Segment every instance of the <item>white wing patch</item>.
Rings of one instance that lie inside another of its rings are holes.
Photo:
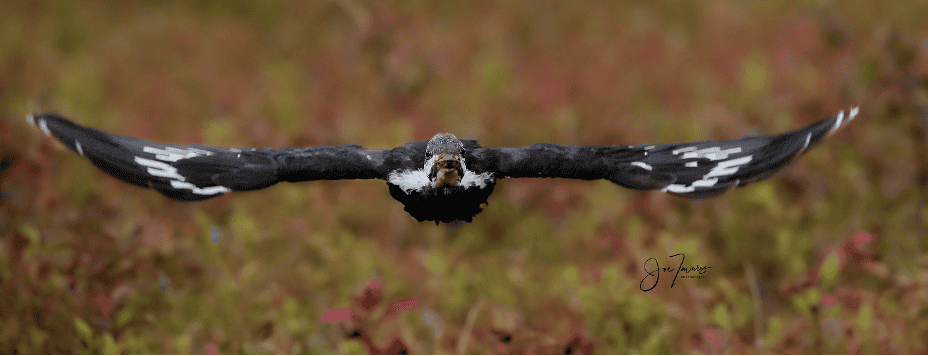
[[[478,174],[467,169],[464,157],[459,156],[459,161],[464,172],[460,184],[463,188],[478,187],[482,189],[486,187],[487,182],[491,182],[494,181],[493,174],[489,172]],[[430,170],[434,162],[432,162],[431,165],[427,163],[426,167]]]
[[[151,160],[139,157],[135,157],[135,162],[141,165],[148,167],[147,172],[154,176],[174,179],[185,182],[186,178],[177,173],[177,169],[174,167],[162,162]]]
[[[715,185],[718,181],[718,178],[707,179],[703,178],[705,179],[694,181],[692,184],[693,187],[711,187]]]
[[[178,189],[190,189],[194,194],[205,195],[213,195],[230,192],[230,189],[223,186],[217,186],[202,188],[197,187],[191,183],[178,181],[171,181],[172,187]]]
[[[431,185],[431,183],[425,170],[423,169],[418,169],[416,170],[409,170],[401,172],[391,172],[388,177],[388,181],[393,184],[399,186],[402,190],[408,194],[412,191],[420,190]]]
[[[640,167],[642,168],[650,171],[654,169],[653,168],[651,165],[641,162],[635,161],[637,162],[632,162],[631,165]]]
[[[836,123],[835,124],[831,130],[832,131],[836,130],[840,127],[844,117],[844,111],[840,111],[837,117]]]
[[[708,173],[703,177],[704,179],[710,177],[735,174],[738,170],[738,166],[749,163],[752,159],[753,155],[743,157],[739,158],[721,162]]]
[[[682,159],[701,158],[706,158],[714,161],[719,160],[727,159],[729,155],[740,153],[743,149],[740,147],[736,147],[722,151],[720,147],[711,147],[686,153],[681,157]]]
[[[486,187],[487,182],[490,182],[494,180],[492,173],[486,172],[480,174],[467,170],[466,169],[464,175],[460,183],[463,187],[467,188],[476,186],[482,189]]]
[[[200,195],[215,195],[230,192],[229,188],[223,186],[199,187],[191,183],[187,182],[185,177],[178,173],[177,169],[169,164],[164,162],[148,159],[136,156],[134,159],[137,164],[147,167],[147,173],[153,176],[171,179],[170,182],[171,186],[176,189],[190,189],[192,193]],[[149,153],[154,153],[157,159],[165,161],[175,162],[181,159],[189,158],[204,155],[211,155],[213,152],[193,148],[181,149],[167,146],[165,150],[147,146],[142,151]]]
[[[844,118],[844,111],[841,111],[838,115],[836,123],[830,131],[831,132],[833,132],[839,128],[840,128]],[[850,109],[848,114],[847,121],[848,122],[849,122],[854,119],[854,118],[859,112],[859,107],[855,107],[855,108]]]
[[[720,162],[709,172],[700,179],[693,182],[689,185],[677,184],[671,184],[663,188],[661,192],[682,193],[690,193],[695,191],[697,187],[706,188],[711,187],[718,183],[718,179],[716,177],[733,174],[737,172],[740,166],[751,162],[753,155],[743,157]]]
[[[146,146],[142,150],[147,153],[154,153],[157,159],[164,161],[175,162],[179,160],[204,155],[211,155],[214,153],[201,149],[191,148],[181,149],[169,146],[164,149],[159,149],[154,147]]]
[[[688,186],[677,184],[670,184],[662,189],[662,192],[681,193],[687,193],[696,191],[694,186]]]
[[[38,124],[39,128],[43,131],[45,135],[51,137],[51,133],[47,125],[47,123],[45,119],[40,119],[38,122]]]
[[[412,170],[408,170],[400,172],[391,172],[388,176],[388,181],[393,184],[401,188],[404,192],[408,194],[413,191],[420,191],[426,188],[433,187],[434,182],[429,179],[428,174],[441,155],[436,153],[427,159],[422,169]],[[463,175],[459,184],[465,188],[470,188],[474,187],[485,188],[488,182],[493,182],[495,179],[491,172],[486,172],[478,174],[472,171],[468,170],[464,158],[459,156],[456,158],[460,164],[463,171]]]
[[[681,193],[692,193],[698,188],[705,188],[712,187],[719,182],[720,177],[736,174],[742,166],[750,163],[753,159],[753,155],[730,159],[729,156],[744,152],[742,147],[733,147],[725,150],[720,147],[712,147],[700,149],[694,145],[673,150],[672,155],[682,155],[678,158],[685,159],[708,159],[712,161],[718,161],[714,167],[700,179],[688,184],[670,184],[663,188],[662,192]],[[859,106],[849,110],[846,117],[844,111],[839,112],[834,123],[829,132],[833,132],[853,119],[859,112]],[[808,149],[811,142],[811,132],[806,137],[803,146],[799,151],[800,153]],[[696,160],[684,163],[684,167],[698,167],[700,163]],[[735,185],[739,184],[741,180],[736,180]],[[638,165],[636,161],[631,165]]]

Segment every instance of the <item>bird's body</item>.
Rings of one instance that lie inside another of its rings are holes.
[[[391,195],[405,205],[405,210],[419,221],[469,221],[483,209],[499,178],[544,178],[607,179],[623,187],[635,189],[657,189],[683,197],[696,198],[715,196],[734,186],[742,186],[767,178],[856,116],[858,109],[854,108],[846,115],[842,111],[837,117],[820,121],[802,129],[778,135],[743,137],[735,140],[653,145],[584,146],[543,143],[521,148],[486,148],[471,140],[460,140],[451,134],[438,134],[428,141],[415,142],[391,149],[367,149],[357,145],[325,146],[298,148],[228,148],[198,145],[161,144],[130,137],[113,135],[79,125],[54,114],[28,115],[28,121],[88,159],[110,175],[135,185],[152,188],[173,199],[192,201],[208,199],[227,192],[262,189],[282,181],[288,182],[349,179],[385,179]]]

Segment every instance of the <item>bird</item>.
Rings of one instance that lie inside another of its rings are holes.
[[[228,148],[195,144],[185,145],[156,143],[138,138],[114,135],[80,125],[54,113],[28,114],[27,121],[80,155],[111,176],[137,186],[153,189],[170,198],[183,201],[200,201],[231,192],[263,189],[281,182],[356,179],[381,179],[386,181],[391,196],[404,205],[405,211],[418,221],[450,222],[459,221],[470,222],[483,210],[499,178],[567,178],[587,180],[606,179],[619,186],[639,190],[656,190],[686,198],[712,198],[736,186],[743,186],[768,178],[858,116],[859,106],[794,131],[772,135],[743,137],[729,140],[643,145],[568,145],[553,143],[540,143],[524,147],[483,148],[476,140],[461,140],[451,133],[439,133],[427,141],[412,142],[392,149],[373,149],[354,144],[292,148]]]

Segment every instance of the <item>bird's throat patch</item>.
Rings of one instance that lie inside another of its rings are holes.
[[[442,187],[447,185],[452,186],[459,186],[464,174],[462,165],[456,155],[440,154],[429,173],[429,178],[433,183],[433,187],[437,188]]]

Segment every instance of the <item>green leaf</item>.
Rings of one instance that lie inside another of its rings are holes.
[[[872,305],[868,304],[862,306],[856,318],[856,324],[860,331],[866,334],[870,331],[871,327],[872,327],[873,315]]]
[[[370,353],[362,342],[356,339],[352,339],[350,340],[346,340],[344,344],[346,350],[348,354],[355,355],[361,355]]]
[[[126,325],[132,318],[133,308],[128,306],[123,308],[118,311],[116,315],[115,322],[116,327],[120,328]]]
[[[785,332],[785,326],[784,321],[781,317],[777,316],[773,316],[768,319],[767,324],[767,333],[765,338],[764,345],[773,345],[777,344]]]
[[[40,238],[38,229],[34,226],[27,224],[21,224],[19,231],[25,237],[29,240],[30,244],[36,244],[40,242]]]
[[[723,329],[727,331],[731,331],[732,327],[731,322],[728,311],[724,303],[717,303],[713,311],[713,321],[719,326]]]
[[[186,354],[190,353],[192,340],[191,336],[185,334],[178,336],[175,340],[175,348],[178,353],[182,354]]]
[[[766,89],[768,76],[767,65],[762,55],[753,55],[748,58],[744,65],[742,81],[744,86],[750,94],[760,94]]]
[[[81,339],[87,342],[91,342],[92,332],[92,328],[84,321],[80,317],[75,317],[74,321],[74,325],[77,332]]]
[[[118,348],[113,337],[109,332],[105,332],[102,337],[102,349],[101,353],[106,354],[118,354],[119,352]]]
[[[631,321],[636,324],[641,324],[647,319],[650,314],[650,309],[647,300],[643,297],[638,294],[633,294],[630,301],[631,307],[628,311],[628,316]]]
[[[578,282],[579,278],[579,271],[577,267],[573,265],[569,265],[562,273],[562,278],[567,281],[575,283]]]
[[[825,287],[830,289],[834,285],[836,280],[838,276],[839,268],[839,258],[836,252],[831,252],[828,256],[823,263],[821,267],[821,275],[823,279],[823,284]]]

